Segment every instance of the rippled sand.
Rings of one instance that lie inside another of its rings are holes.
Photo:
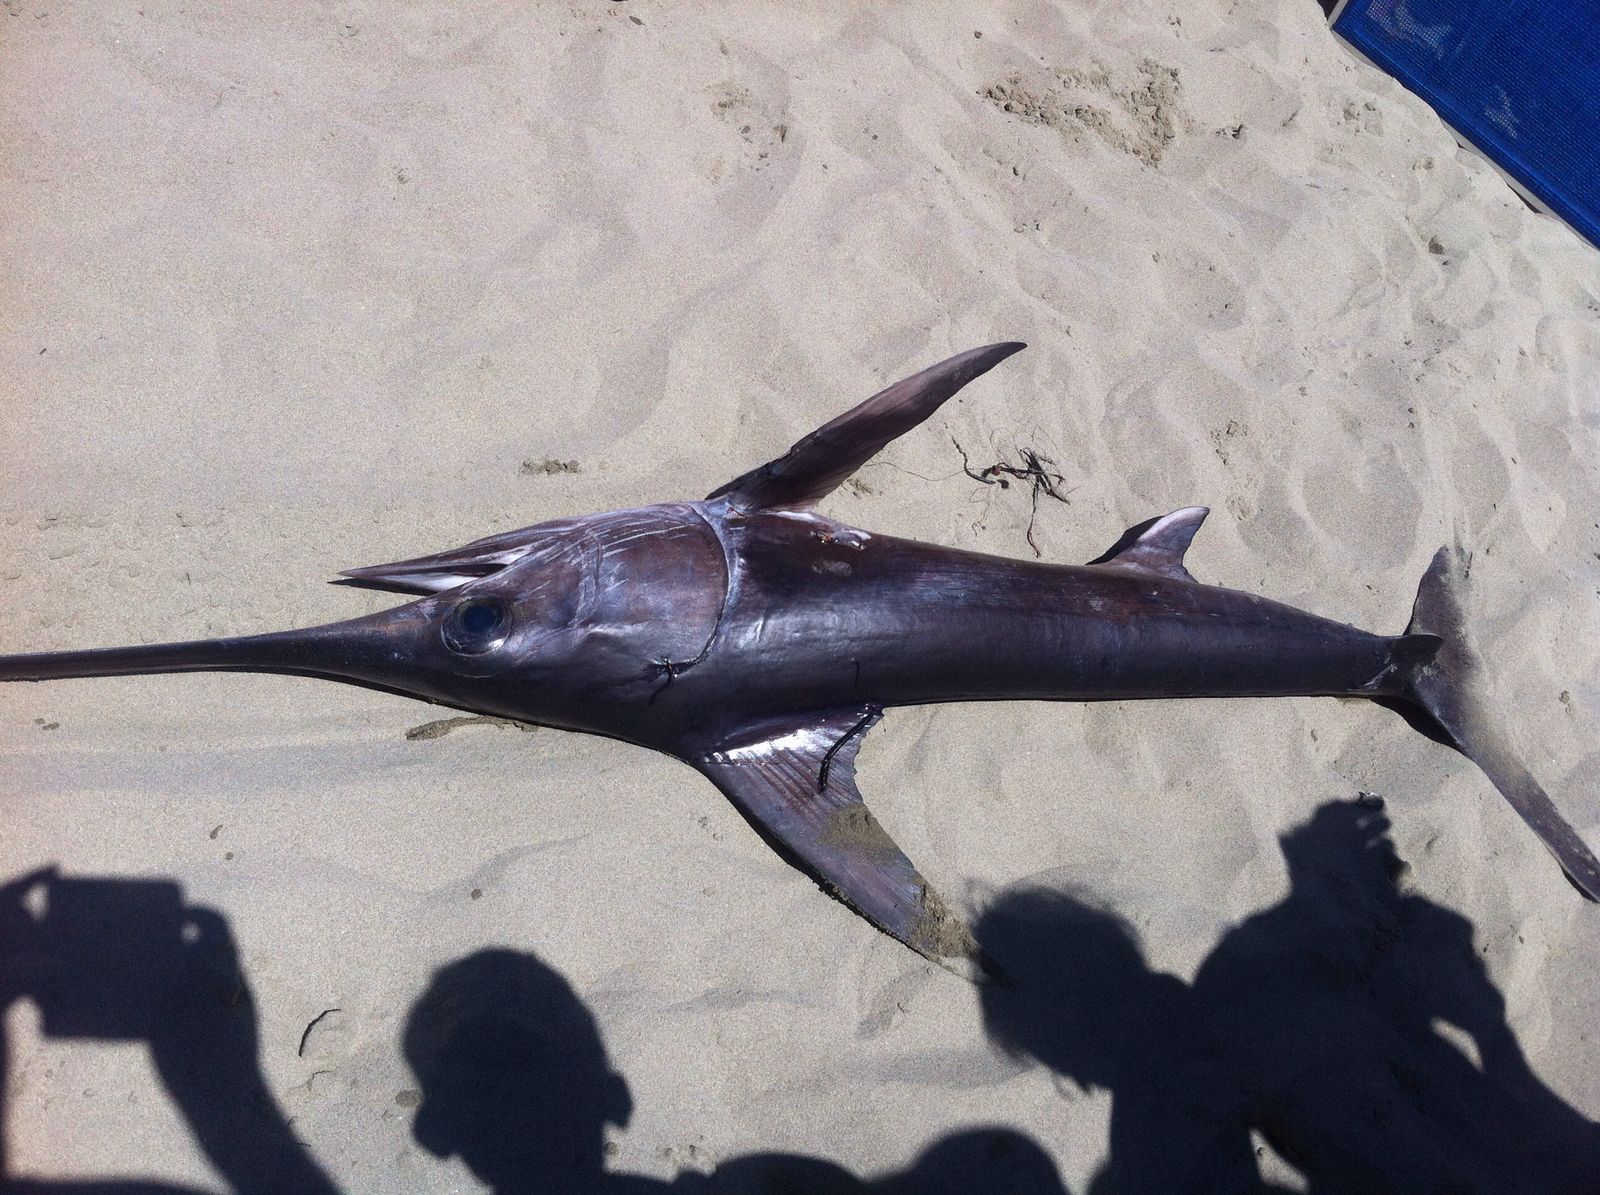
[[[703,495],[884,384],[962,348],[1011,337],[1032,345],[860,472],[823,509],[869,528],[1018,556],[1085,561],[1137,521],[1192,503],[1214,508],[1188,557],[1193,574],[1378,630],[1399,631],[1432,551],[1457,536],[1476,552],[1471,611],[1515,743],[1582,833],[1600,844],[1599,302],[1595,251],[1524,205],[1417,100],[1340,49],[1309,4],[958,5],[663,5],[634,1],[559,5],[329,6],[8,5],[0,20],[0,239],[8,285],[0,352],[0,651],[249,633],[381,609],[384,597],[320,585],[340,569],[434,550],[549,517]],[[534,955],[588,1008],[632,1111],[609,1110],[612,1170],[663,1177],[773,1150],[826,1158],[864,1175],[899,1168],[954,1131],[985,1123],[1025,1133],[1076,1192],[1105,1161],[1115,1079],[996,1050],[975,991],[870,928],[777,858],[708,783],[678,763],[610,742],[474,722],[408,735],[440,713],[397,697],[286,678],[199,675],[0,688],[0,879],[53,863],[78,877],[167,877],[227,920],[257,1012],[265,1087],[310,1153],[345,1190],[475,1190],[461,1162],[439,1162],[412,1136],[421,1089],[401,1050],[408,1015],[437,969],[492,945]],[[1600,1116],[1600,923],[1480,774],[1376,706],[1299,700],[896,709],[863,747],[860,784],[889,830],[945,894],[973,915],[1022,882],[1067,889],[1136,930],[1147,966],[1191,982],[1226,933],[1289,893],[1280,839],[1329,802],[1381,794],[1412,902],[1449,927],[1552,1100]],[[54,1177],[146,1173],[203,1185],[212,1173],[140,1049],[51,1036],[20,1000],[8,1012],[7,1159],[13,1171]],[[1314,1085],[1332,1061],[1285,1044],[1351,1028],[1327,1011],[1373,999],[1359,964],[1254,1043]],[[1385,904],[1332,902],[1359,925],[1295,922],[1309,949],[1351,931],[1377,959],[1414,924]],[[1064,504],[966,477],[957,444],[976,466],[1038,452],[1060,473]],[[1390,1077],[1372,1101],[1426,1101]]]

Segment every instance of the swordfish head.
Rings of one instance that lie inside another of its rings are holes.
[[[239,637],[118,648],[0,657],[0,681],[194,671],[245,671],[313,676],[393,691],[478,712],[641,741],[651,740],[651,696],[677,665],[705,650],[726,598],[727,574],[721,542],[693,504],[670,504],[547,523],[475,542],[453,552],[347,571],[347,583],[424,595],[416,601],[367,616],[308,628]]]

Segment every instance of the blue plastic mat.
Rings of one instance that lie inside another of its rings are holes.
[[[1334,20],[1334,31],[1432,106],[1455,131],[1503,169],[1545,207],[1560,216],[1593,244],[1600,246],[1600,1],[1584,0],[1350,0]]]

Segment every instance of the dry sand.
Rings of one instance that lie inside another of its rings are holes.
[[[8,269],[0,344],[0,651],[41,650],[260,631],[378,610],[385,597],[319,585],[339,569],[424,552],[550,517],[702,495],[887,382],[970,345],[1018,337],[1032,346],[864,469],[824,510],[869,528],[1000,553],[1027,555],[1028,493],[969,481],[951,437],[980,464],[1032,447],[1056,462],[1069,503],[1041,502],[1033,535],[1048,560],[1088,560],[1133,522],[1191,503],[1214,508],[1189,557],[1194,574],[1379,630],[1400,630],[1429,554],[1456,535],[1477,552],[1471,608],[1514,741],[1583,834],[1600,843],[1599,295],[1596,252],[1525,206],[1417,100],[1339,48],[1309,4],[804,4],[267,4],[226,7],[7,0],[0,22],[0,247]],[[974,990],[874,931],[773,855],[707,782],[673,761],[607,741],[479,723],[408,736],[448,712],[378,693],[289,678],[199,675],[0,688],[0,879],[54,864],[73,877],[167,877],[228,921],[257,1010],[265,1086],[323,1168],[349,1192],[478,1190],[462,1161],[439,1161],[412,1139],[418,1084],[400,1051],[406,1016],[436,969],[492,945],[534,954],[587,1004],[633,1106],[609,1131],[611,1170],[664,1177],[766,1150],[815,1155],[868,1175],[896,1169],[957,1128],[1001,1124],[1031,1137],[1078,1192],[1105,1162],[1113,1095],[991,1045]],[[1135,926],[1148,965],[1189,982],[1229,929],[1289,891],[1278,839],[1330,801],[1382,793],[1413,898],[1469,918],[1474,952],[1549,1099],[1600,1115],[1600,922],[1476,770],[1376,706],[1306,700],[893,710],[861,751],[861,787],[890,831],[946,895],[971,914],[1022,881],[1066,888]],[[37,1004],[9,992],[5,1148],[10,1172],[55,1177],[141,1173],[216,1188],[218,1180],[138,1045],[45,1034]],[[1337,975],[1323,1003],[1283,1013],[1302,1041],[1339,1033]],[[1442,1029],[1461,1059],[1486,1050]]]

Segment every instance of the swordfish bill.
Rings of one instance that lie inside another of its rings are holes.
[[[411,594],[416,600],[380,613],[314,628],[187,643],[0,657],[0,681],[208,670],[300,674],[383,688],[470,711],[618,739],[671,754],[704,774],[777,850],[890,936],[952,969],[982,972],[983,958],[962,920],[944,903],[864,803],[855,780],[856,751],[886,707],[958,701],[1307,696],[1363,697],[1401,706],[1474,761],[1544,843],[1583,895],[1600,899],[1600,863],[1513,752],[1486,698],[1481,663],[1467,635],[1461,598],[1469,561],[1459,548],[1441,549],[1424,575],[1406,633],[1374,634],[1254,595],[1195,581],[1183,559],[1208,510],[1191,506],[1136,526],[1090,565],[1056,565],[968,552],[867,532],[815,512],[815,505],[888,443],[928,418],[957,391],[1025,346],[1012,341],[969,350],[897,383],[806,436],[778,458],[695,500],[545,522],[432,555],[346,571],[343,582]]]

